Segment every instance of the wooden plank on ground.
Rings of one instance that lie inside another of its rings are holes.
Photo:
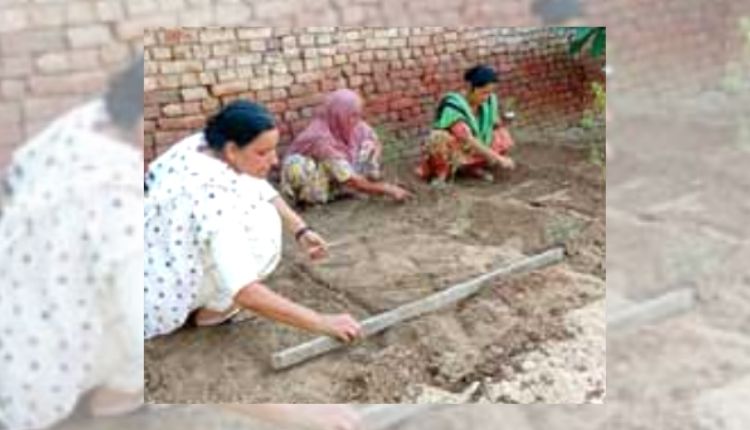
[[[363,338],[367,338],[403,321],[409,320],[454,304],[480,291],[489,281],[497,278],[531,271],[557,263],[563,260],[565,254],[563,247],[556,247],[541,253],[520,259],[471,279],[416,301],[405,304],[394,309],[369,318],[362,322]],[[284,369],[329,352],[343,347],[348,344],[327,336],[322,336],[307,342],[273,354],[271,362],[272,366],[275,370]]]

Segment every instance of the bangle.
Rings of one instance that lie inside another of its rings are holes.
[[[303,226],[305,227],[302,227],[295,232],[295,240],[298,241],[299,241],[302,236],[306,233],[313,230],[308,226]]]

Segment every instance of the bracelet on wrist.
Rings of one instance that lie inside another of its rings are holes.
[[[298,242],[301,238],[303,235],[312,230],[309,226],[305,226],[303,227],[302,227],[295,232],[295,240]]]

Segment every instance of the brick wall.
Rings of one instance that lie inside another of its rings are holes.
[[[529,11],[530,0],[485,1],[481,0],[270,0],[263,1],[202,0],[2,0],[0,11],[0,128],[0,169],[4,165],[11,150],[50,119],[102,88],[108,72],[121,64],[139,46],[143,28],[210,25],[295,27],[306,25],[364,25],[417,26],[424,25],[525,26],[539,24]],[[738,53],[737,17],[750,14],[750,2],[738,0],[666,0],[655,2],[648,0],[582,0],[590,24],[609,24],[610,60],[618,65],[617,86],[631,91],[650,90],[657,93],[670,88],[712,84],[723,71],[724,63]]]
[[[146,61],[145,95],[147,158],[159,153],[180,138],[203,127],[206,118],[228,102],[240,97],[263,102],[276,116],[285,142],[306,126],[324,94],[337,88],[347,87],[359,91],[366,101],[366,118],[373,125],[386,127],[397,136],[413,136],[429,124],[436,103],[445,91],[463,89],[463,71],[478,63],[492,64],[503,76],[500,93],[516,100],[522,125],[560,125],[560,121],[577,121],[588,102],[588,84],[599,75],[592,63],[567,56],[565,36],[550,30],[496,29],[421,27],[399,28],[352,28],[316,27],[296,30],[256,27],[247,28],[164,29],[147,33],[144,41]]]
[[[608,56],[617,68],[616,79],[609,83],[614,91],[643,91],[646,99],[650,96],[670,96],[676,93],[688,93],[715,86],[725,73],[725,65],[741,53],[745,38],[738,31],[740,17],[750,17],[750,2],[742,0],[717,0],[713,1],[691,0],[617,0],[615,1],[587,1],[587,16],[598,17],[610,27],[608,34]]]

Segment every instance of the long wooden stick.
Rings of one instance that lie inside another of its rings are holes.
[[[638,327],[665,319],[683,312],[687,312],[695,306],[696,298],[696,292],[694,288],[690,287],[684,287],[669,291],[656,297],[638,303],[626,305],[622,308],[608,314],[607,323],[607,328],[620,329],[629,329]]]
[[[369,337],[403,321],[408,320],[453,304],[474,294],[483,288],[486,282],[495,278],[533,270],[560,262],[564,257],[564,248],[557,247],[530,257],[523,258],[479,276],[413,302],[405,304],[394,309],[369,318],[362,322],[363,338]],[[322,336],[307,342],[273,354],[271,362],[273,368],[277,370],[286,368],[348,345],[329,336]]]

